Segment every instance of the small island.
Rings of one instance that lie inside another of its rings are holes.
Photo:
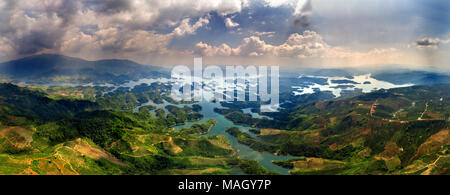
[[[204,123],[193,124],[190,128],[182,128],[180,131],[186,134],[195,135],[204,135],[210,132],[210,131],[217,123],[217,121],[212,119],[211,119]]]

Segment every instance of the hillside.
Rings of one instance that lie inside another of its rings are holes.
[[[218,122],[213,120],[193,124],[178,131],[172,130],[173,126],[199,120],[203,118],[197,111],[202,110],[201,106],[167,106],[160,108],[150,106],[135,107],[148,101],[158,102],[173,101],[162,93],[168,90],[167,86],[158,84],[143,85],[131,90],[119,90],[103,97],[93,98],[89,96],[78,97],[79,93],[95,94],[96,87],[74,87],[24,88],[9,84],[0,84],[0,174],[231,174],[237,167],[248,174],[278,174],[262,167],[255,161],[236,158],[228,139],[223,135],[195,136],[207,133]],[[299,99],[285,106],[281,112],[270,114],[270,118],[253,118],[237,108],[214,110],[236,123],[260,128],[245,132],[235,127],[226,129],[227,133],[237,138],[238,142],[258,151],[300,157],[289,160],[272,162],[280,166],[293,169],[292,174],[448,174],[450,158],[448,151],[450,143],[449,111],[450,85],[433,85],[381,90],[359,96],[325,101]],[[75,96],[57,96],[58,92]]]
[[[412,70],[402,70],[398,71],[384,71],[374,74],[374,78],[396,84],[408,84],[410,83],[418,85],[427,85],[446,84],[450,83],[450,77],[448,74],[436,72],[432,72]]]
[[[98,104],[93,102],[81,100],[54,100],[47,97],[41,92],[27,90],[11,84],[0,84],[0,120],[4,121],[6,119],[11,116],[18,117],[23,117],[31,121],[44,121],[61,119],[74,116],[75,114],[86,111],[90,111],[98,109]]]
[[[148,66],[142,65],[132,61],[126,60],[117,60],[117,59],[93,61],[89,61],[77,58],[51,54],[44,54],[40,55],[37,55],[2,63],[0,65],[1,77],[17,82],[38,83],[62,83],[66,82],[77,83],[119,83],[130,80],[141,78],[166,76],[166,74],[159,72],[161,69],[160,67]]]
[[[0,84],[0,174],[67,174],[71,175],[82,174],[215,174],[229,174],[232,169],[241,164],[238,159],[231,156],[234,152],[226,138],[221,136],[196,137],[192,135],[198,132],[197,126],[209,126],[209,124],[200,124],[190,129],[179,132],[173,131],[167,125],[166,118],[155,118],[150,114],[148,109],[142,109],[138,112],[133,112],[106,110],[98,110],[99,106],[93,102],[82,100],[55,100],[47,97],[46,94],[8,84]]]
[[[448,174],[450,164],[450,155],[448,151],[450,144],[449,124],[450,110],[450,85],[436,85],[434,86],[420,86],[387,90],[381,90],[352,98],[338,100],[313,102],[298,105],[292,108],[285,108],[283,112],[271,115],[276,121],[271,123],[261,119],[243,120],[243,117],[236,117],[237,111],[232,114],[227,114],[228,110],[220,110],[226,117],[248,125],[261,127],[250,131],[257,134],[258,138],[254,138],[248,133],[243,132],[236,128],[227,129],[229,133],[237,138],[239,142],[261,152],[265,151],[280,154],[286,154],[306,157],[294,160],[275,162],[282,166],[295,169],[294,174]],[[276,123],[278,128],[273,128]]]

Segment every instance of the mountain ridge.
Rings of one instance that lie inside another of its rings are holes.
[[[162,72],[160,67],[143,65],[130,60],[116,59],[108,59],[92,61],[56,54],[42,54],[27,57],[6,62],[0,63],[0,67],[1,75],[14,81],[21,82],[88,82],[108,82],[119,83],[128,80],[132,80],[145,77],[160,76],[165,77],[168,75]]]

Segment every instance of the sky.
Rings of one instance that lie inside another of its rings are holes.
[[[203,57],[204,63],[218,65],[274,65],[294,67],[353,67],[364,68],[401,66],[415,68],[450,69],[450,1],[441,0],[270,0],[0,0],[0,62],[32,55],[47,53],[53,53],[93,60],[114,58],[121,59],[129,59],[143,64],[169,66],[183,64],[193,64],[193,57]]]

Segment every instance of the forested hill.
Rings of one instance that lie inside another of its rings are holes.
[[[43,93],[36,91],[32,91],[25,88],[22,88],[12,84],[4,83],[6,84],[0,84],[0,119],[5,120],[13,116],[16,117],[24,117],[30,120],[37,121],[35,120],[41,121],[56,120],[73,116],[78,113],[97,109],[98,107],[97,103],[81,100],[54,100],[47,97]]]
[[[327,101],[318,101],[301,104],[285,109],[281,112],[271,114],[277,123],[271,122],[267,119],[251,119],[238,110],[217,110],[230,119],[245,125],[260,127],[251,131],[257,134],[259,138],[254,138],[236,128],[226,130],[232,135],[237,137],[238,141],[258,151],[306,157],[288,161],[281,161],[276,164],[295,169],[294,174],[443,174],[448,173],[450,165],[450,155],[448,150],[450,146],[450,127],[449,123],[450,111],[450,85],[446,85],[417,86],[376,91],[352,98]]]
[[[123,60],[113,59],[109,60],[89,61],[78,58],[69,57],[61,55],[49,54],[43,54],[41,55],[31,56],[7,62],[0,63],[0,76],[6,79],[10,79],[17,82],[37,82],[48,83],[55,82],[90,83],[90,82],[99,83],[119,83],[140,78],[155,77],[168,77],[161,67],[142,65],[129,60]]]
[[[158,117],[152,116],[148,108],[142,109],[138,112],[115,110],[99,110],[97,103],[83,100],[57,100],[49,98],[43,93],[10,84],[0,84],[0,174],[23,174],[78,175],[105,174],[109,175],[126,174],[228,174],[238,166],[249,167],[243,166],[256,161],[243,161],[232,156],[235,152],[231,147],[228,140],[223,136],[215,135],[204,137],[193,136],[202,133],[217,122],[211,121],[178,131],[172,130],[168,125],[168,118],[163,114]],[[260,174],[268,171],[256,163],[258,169]],[[179,114],[185,116],[184,112],[177,110]],[[177,119],[179,115],[170,117]]]

